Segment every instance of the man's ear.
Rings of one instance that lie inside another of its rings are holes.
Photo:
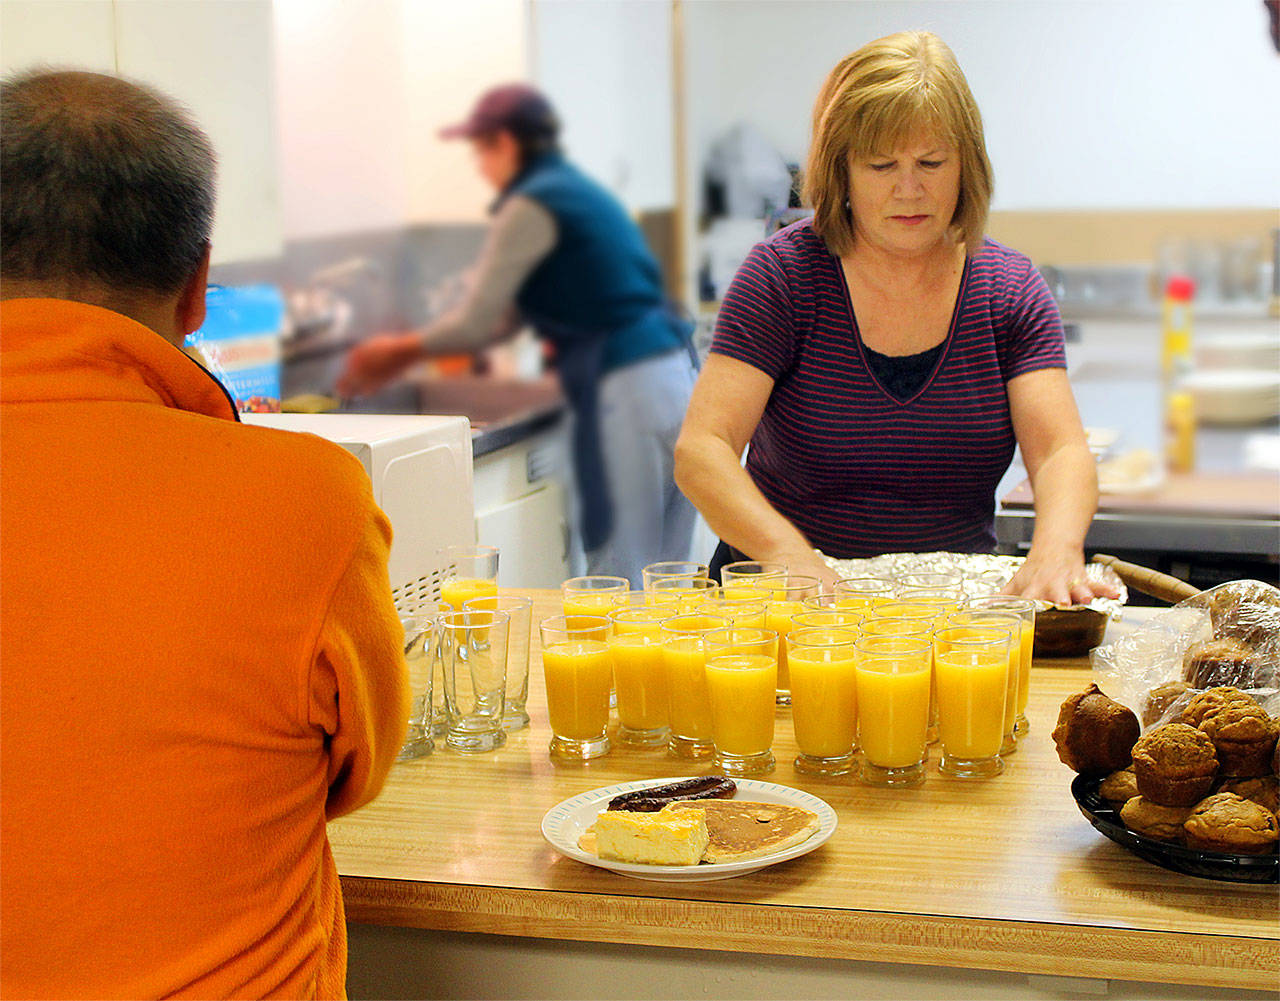
[[[181,336],[183,341],[202,326],[206,315],[206,296],[211,250],[210,245],[206,244],[198,267],[183,288],[178,299],[175,318],[177,331]]]

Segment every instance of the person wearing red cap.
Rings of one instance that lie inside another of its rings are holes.
[[[525,322],[554,347],[558,372],[573,412],[573,448],[582,540],[590,573],[620,574],[640,586],[642,566],[655,560],[687,558],[696,512],[674,483],[674,446],[693,386],[697,366],[690,339],[692,323],[677,314],[663,296],[660,270],[638,227],[615,197],[567,161],[559,149],[559,120],[547,99],[531,86],[509,83],[483,94],[466,120],[441,132],[441,138],[470,140],[480,174],[498,191],[490,231],[464,302],[420,332],[372,336],[351,350],[336,388],[347,396],[371,393],[427,356],[476,350],[512,334]]]

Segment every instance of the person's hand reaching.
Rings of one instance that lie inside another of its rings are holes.
[[[335,387],[338,394],[344,398],[349,398],[370,395],[404,372],[423,357],[421,341],[416,333],[387,333],[372,336],[358,344],[348,354]]]
[[[1033,548],[1022,566],[1005,587],[1002,593],[1049,601],[1061,605],[1088,604],[1095,597],[1115,598],[1119,596],[1115,588],[1107,584],[1088,580],[1085,573],[1083,555],[1079,550],[1071,551],[1043,552]]]

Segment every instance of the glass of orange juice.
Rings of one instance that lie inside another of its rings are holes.
[[[562,612],[567,617],[607,617],[614,607],[614,599],[631,589],[630,581],[625,578],[616,576],[593,575],[576,577],[564,581],[562,585]],[[599,638],[603,641],[606,637],[603,633]]]
[[[805,599],[818,594],[822,585],[818,578],[806,575],[788,574],[780,576],[761,578],[752,585],[756,593],[767,598],[765,626],[779,635],[778,654],[778,684],[776,699],[777,705],[789,705],[791,700],[786,646],[784,637],[791,631],[793,616],[809,610],[804,604]]]
[[[726,617],[738,626],[758,628],[764,628],[767,602],[748,597],[738,598],[725,598],[720,597],[703,599],[693,611]]]
[[[1007,652],[1009,664],[1005,710],[1003,736],[1000,752],[1003,757],[1016,752],[1016,722],[1021,653],[1021,635],[1022,619],[1017,613],[1009,611],[965,608],[949,616],[947,624],[955,626],[981,626],[1003,629],[1009,634],[1010,642]]]
[[[963,778],[985,778],[1000,774],[1005,766],[999,753],[1006,729],[1004,725],[1010,673],[1016,674],[1016,665],[1010,665],[1011,632],[1005,628],[975,624],[948,626],[938,630],[935,668],[937,684],[939,734],[942,748],[939,770],[948,775]]]
[[[664,620],[659,628],[663,644],[662,655],[668,681],[668,722],[671,733],[668,748],[675,757],[693,760],[709,758],[715,754],[715,748],[706,678],[706,651],[704,637],[709,632],[731,626],[731,621],[724,617],[695,612],[678,615]]]
[[[850,630],[857,634],[863,620],[862,613],[853,609],[837,608],[817,609],[806,604],[807,610],[792,616],[792,624],[793,630],[816,628],[838,628]]]
[[[794,761],[795,770],[805,773],[823,775],[845,774],[852,769],[857,740],[856,648],[859,637],[855,630],[833,626],[801,629],[797,615],[795,629],[786,639],[791,680],[793,726],[799,754]],[[855,614],[847,611],[807,613],[811,615]]]
[[[706,632],[703,637],[706,653],[706,680],[717,766],[726,773],[739,776],[762,774],[773,770],[775,763],[773,748],[778,636],[769,629],[733,626]]]
[[[492,546],[450,546],[437,551],[443,570],[443,577],[441,585],[441,603],[444,610],[460,611],[464,603],[471,598],[496,595],[498,587],[497,581],[499,549]]]
[[[895,582],[899,589],[920,587],[933,588],[947,588],[959,591],[965,576],[959,571],[943,571],[925,572],[915,571],[896,575]]]
[[[869,785],[900,787],[918,785],[925,779],[926,742],[932,669],[932,641],[922,636],[864,636],[857,641],[855,663],[858,739],[862,754],[859,778]]]
[[[857,610],[869,610],[877,600],[892,599],[896,593],[896,585],[892,579],[878,577],[856,577],[837,580],[832,590],[837,607],[850,608]]]
[[[613,672],[607,637],[610,624],[608,619],[589,615],[551,616],[541,622],[540,631],[549,720],[552,732],[549,748],[553,757],[580,760],[601,756],[611,749],[607,733]]]
[[[1034,642],[1037,603],[1030,599],[1012,596],[992,594],[970,598],[964,605],[966,609],[974,611],[989,611],[1018,615],[1021,620],[1018,646],[1019,664],[1016,699],[1015,722],[1015,732],[1019,737],[1027,732],[1029,724],[1025,713],[1029,699],[1029,690]]]
[[[659,579],[682,578],[688,579],[703,578],[708,578],[708,568],[707,564],[688,561],[662,561],[647,565],[642,570],[642,581],[644,590],[649,590],[654,582]]]
[[[656,593],[651,591],[637,590],[613,592],[608,615],[621,608],[656,607],[666,605],[670,610],[665,614],[672,615],[679,613],[678,602],[679,596],[673,593]]]
[[[721,569],[721,579],[725,592],[724,597],[740,596],[737,589],[759,582],[762,578],[782,576],[788,572],[787,565],[776,562],[739,561],[724,565]]]
[[[715,582],[705,577],[673,577],[657,578],[647,589],[656,601],[665,601],[673,597],[677,603],[681,612],[692,612],[706,595],[719,589]]]
[[[668,686],[659,624],[673,613],[659,604],[638,607],[618,607],[610,615],[612,630],[608,642],[613,668],[619,726],[617,738],[620,743],[636,747],[656,747],[666,745],[668,737]]]

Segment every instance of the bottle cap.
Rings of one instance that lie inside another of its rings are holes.
[[[1194,297],[1195,287],[1192,279],[1184,275],[1173,275],[1168,279],[1165,291],[1167,297],[1179,301],[1189,301]]]

